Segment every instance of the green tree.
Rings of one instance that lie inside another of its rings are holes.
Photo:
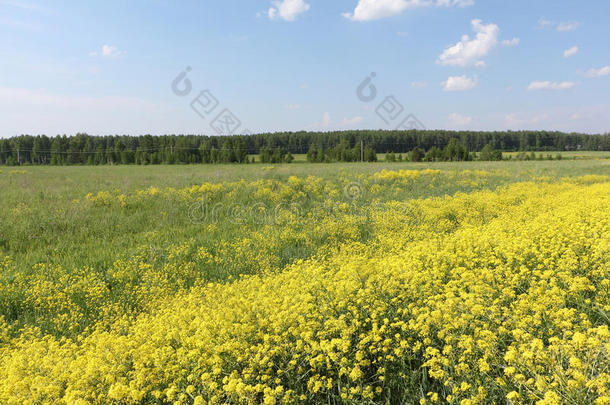
[[[423,159],[425,155],[424,151],[421,148],[417,147],[410,152],[410,161],[415,162],[421,162]]]

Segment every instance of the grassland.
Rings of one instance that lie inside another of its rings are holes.
[[[546,159],[549,155],[554,159],[557,155],[561,155],[562,159],[582,160],[595,159],[610,159],[610,152],[604,151],[563,151],[561,152],[535,152],[537,157],[541,156]],[[516,158],[520,152],[504,152],[503,155],[506,158]]]
[[[1,169],[2,209],[6,217],[0,224],[0,253],[13,257],[25,272],[35,264],[51,262],[69,267],[91,267],[99,272],[108,267],[120,256],[134,251],[138,246],[154,244],[159,249],[181,240],[209,238],[211,243],[216,237],[225,240],[235,239],[237,226],[228,221],[220,223],[218,232],[212,235],[201,231],[201,224],[193,224],[189,216],[190,201],[178,201],[168,198],[148,201],[136,209],[118,210],[111,206],[90,206],[74,203],[89,194],[104,192],[127,195],[152,187],[181,189],[210,182],[216,184],[239,181],[253,182],[261,179],[284,184],[291,175],[303,178],[311,176],[336,184],[360,180],[382,170],[418,170],[427,169],[467,173],[464,178],[473,179],[474,184],[459,182],[436,183],[433,188],[424,182],[415,184],[397,193],[388,191],[374,197],[382,201],[432,197],[484,189],[493,189],[501,185],[543,177],[555,180],[565,177],[589,174],[607,174],[610,169],[605,160],[585,160],[576,162],[470,162],[425,164],[411,163],[332,164],[300,165],[211,165],[143,167],[139,166],[118,166],[28,167],[18,170],[7,168]],[[218,199],[229,205],[234,204],[250,205],[258,201],[249,195],[239,199]],[[364,192],[358,204],[369,204],[374,195]],[[482,170],[493,174],[483,180],[478,177],[474,170]]]
[[[165,166],[43,167],[1,168],[0,283],[0,403],[302,403],[441,402],[467,404],[495,402],[610,403],[608,359],[610,298],[607,263],[610,252],[610,162],[600,154],[584,159],[555,161],[501,162]]]
[[[558,154],[561,155],[562,159],[575,160],[604,159],[610,159],[610,152],[604,151],[562,151],[560,152],[554,151],[548,152],[534,152],[538,158],[541,154],[545,160],[549,156],[555,158]],[[307,154],[293,154],[294,159],[293,163],[307,163]],[[520,152],[503,152],[504,158],[516,158]],[[386,153],[377,153],[377,157],[379,162],[385,161]],[[258,159],[259,155],[248,155],[249,159]],[[403,153],[403,158],[406,158],[407,153]]]

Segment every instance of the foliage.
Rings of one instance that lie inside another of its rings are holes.
[[[497,161],[502,160],[502,155],[501,151],[494,150],[491,144],[487,144],[481,151],[479,155],[479,160],[484,161]]]
[[[367,162],[373,162],[377,161],[377,157],[375,151],[369,147],[365,145],[364,149],[361,148],[361,143],[356,143],[356,145],[352,147],[343,139],[339,144],[334,147],[327,150],[318,145],[312,145],[307,154],[307,160],[311,163],[338,162],[357,162],[363,160]]]
[[[73,165],[78,164],[96,165],[107,164],[174,164],[247,162],[247,155],[260,154],[265,147],[273,150],[280,148],[292,154],[309,154],[311,162],[338,161],[360,161],[360,142],[365,144],[365,161],[376,161],[376,153],[406,153],[416,148],[430,152],[427,161],[450,160],[437,154],[439,149],[461,145],[470,152],[480,152],[488,143],[494,150],[509,151],[574,151],[579,150],[610,151],[610,134],[594,135],[540,131],[500,132],[488,132],[425,130],[392,131],[376,130],[334,132],[289,132],[228,136],[175,135],[153,136],[149,135],[137,136],[92,136],[85,134],[70,136],[22,135],[0,140],[0,164],[12,165],[31,164]]]
[[[268,147],[263,147],[260,152],[260,163],[291,163],[294,159],[291,153],[282,148],[278,147],[272,150]]]

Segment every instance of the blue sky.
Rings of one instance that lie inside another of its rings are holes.
[[[414,115],[427,128],[490,130],[527,129],[597,132],[610,132],[610,4],[607,0],[575,1],[508,0],[247,0],[201,1],[140,0],[92,2],[27,0],[0,0],[0,138],[21,134],[145,134],[182,133],[215,134],[210,125],[220,111],[230,110],[240,125],[234,133],[291,130],[324,130],[397,127],[398,121],[384,120],[379,111],[393,95],[395,111]],[[205,90],[217,101],[217,108],[208,115],[195,113],[190,104]],[[172,82],[187,67],[192,92],[180,97],[172,91]],[[376,98],[362,102],[355,90],[373,71]]]

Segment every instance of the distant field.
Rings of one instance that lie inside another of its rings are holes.
[[[557,154],[561,154],[562,158],[569,159],[610,159],[610,151],[553,151],[549,152],[535,152],[537,157],[541,154],[546,159],[548,155],[549,155],[555,158]],[[294,159],[293,163],[300,163],[307,162],[307,154],[293,154]],[[503,152],[504,158],[512,156],[514,159],[520,152]],[[386,154],[384,153],[378,153],[377,155],[378,161],[384,161]],[[258,159],[259,155],[251,155],[248,157]],[[402,153],[404,159],[406,157],[406,153]]]
[[[610,284],[607,264],[610,257],[610,159],[598,152],[561,152],[565,160],[437,163],[373,163],[134,166],[1,167],[0,177],[0,403],[260,403],[418,403],[533,402],[554,394],[568,403],[590,403],[608,394]]]
[[[557,154],[561,154],[562,158],[573,159],[610,159],[610,151],[561,151],[557,152],[553,151],[554,152],[535,152],[537,156],[541,155],[545,158],[549,155],[555,158]],[[511,156],[515,157],[520,152],[504,152],[503,155],[507,156]]]

